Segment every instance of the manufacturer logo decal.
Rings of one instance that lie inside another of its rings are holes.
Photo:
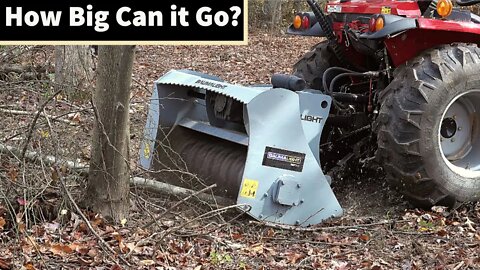
[[[272,167],[288,170],[302,172],[305,159],[305,154],[271,147],[266,147],[263,160],[262,165]]]
[[[385,6],[383,6],[381,10],[381,14],[391,14],[391,7]]]

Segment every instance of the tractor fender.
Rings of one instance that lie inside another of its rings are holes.
[[[384,28],[377,32],[372,33],[368,32],[362,34],[358,37],[365,39],[375,39],[388,38],[393,35],[400,32],[411,29],[418,28],[416,19],[403,17],[394,15],[381,15],[384,19],[385,24]]]
[[[287,30],[287,34],[294,35],[306,36],[310,36],[325,37],[325,33],[318,22],[308,29],[295,29],[292,24]]]

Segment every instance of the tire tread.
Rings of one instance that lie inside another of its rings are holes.
[[[401,69],[390,85],[379,94],[379,98],[382,105],[374,127],[377,134],[378,145],[377,160],[383,164],[387,175],[387,180],[395,186],[414,204],[421,207],[429,207],[436,204],[453,205],[459,198],[447,192],[433,179],[427,173],[422,162],[422,157],[420,153],[421,126],[420,119],[429,119],[424,116],[426,106],[430,105],[428,98],[433,93],[439,90],[441,84],[450,84],[449,73],[455,70],[455,66],[460,66],[465,69],[472,68],[472,64],[478,64],[480,60],[480,50],[476,45],[459,43],[431,49],[407,63]]]

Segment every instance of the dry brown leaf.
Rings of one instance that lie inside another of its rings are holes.
[[[448,232],[446,230],[442,229],[443,230],[439,230],[437,233],[437,235],[441,236],[442,237],[448,235]]]
[[[85,255],[89,253],[90,247],[88,246],[84,243],[73,243],[67,246],[74,251],[82,255]]]
[[[106,226],[105,229],[105,233],[111,233],[115,232],[115,229],[111,226]]]
[[[120,243],[123,241],[123,237],[117,232],[114,232],[111,234],[116,241]],[[108,225],[107,227],[109,227]]]
[[[128,252],[130,252],[136,248],[136,244],[132,242],[130,243],[125,244],[125,246],[128,250]]]
[[[59,244],[52,244],[49,250],[55,255],[61,256],[62,257],[73,252],[73,250],[69,245]]]
[[[5,260],[0,258],[0,269],[5,270],[11,269],[11,267],[9,263]]]
[[[305,254],[296,253],[292,253],[287,256],[287,257],[290,263],[293,264],[297,264],[297,262],[304,258],[305,258]]]
[[[12,167],[11,166],[7,173],[7,175],[9,179],[10,180],[14,182],[16,181],[18,176],[18,172],[16,168]]]
[[[90,250],[88,247],[80,247],[75,250],[75,251],[81,255],[85,255],[89,254]]]
[[[34,263],[29,262],[25,264],[24,263],[24,268],[27,270],[34,270],[36,269],[33,264]]]
[[[95,217],[95,218],[91,223],[92,226],[97,227],[102,226],[104,225],[104,221],[103,218],[99,217]]]
[[[177,245],[176,242],[170,242],[169,245],[172,251],[173,251],[178,254],[184,253],[182,252],[184,251],[181,246]]]
[[[275,230],[274,232],[273,228],[269,228],[266,233],[266,237],[269,237],[270,238],[274,236],[275,234]]]
[[[0,230],[3,230],[6,223],[5,219],[2,217],[0,217]]]
[[[22,242],[21,246],[23,253],[27,254],[31,254],[34,250],[38,250],[39,249],[39,245],[36,243],[35,239],[31,236],[26,236]]]
[[[94,258],[98,255],[98,251],[95,249],[90,249],[87,253],[87,255],[91,257],[92,258]]]
[[[361,262],[361,266],[364,268],[370,267],[373,263],[370,261],[366,260]]]
[[[88,233],[89,231],[89,229],[86,223],[82,221],[81,221],[78,226],[78,231],[84,233]]]
[[[113,265],[110,269],[111,270],[122,270],[121,266],[120,266],[117,264]]]
[[[332,235],[328,233],[322,232],[321,234],[317,235],[316,240],[320,242],[325,242],[329,243],[333,242],[332,237]]]
[[[233,241],[234,240],[242,239],[243,238],[243,234],[239,233],[232,233],[231,238],[232,236]]]
[[[60,177],[58,171],[54,168],[52,166],[51,171],[51,179],[55,182],[57,182],[58,181]]]
[[[366,242],[370,240],[370,236],[367,234],[363,234],[359,236],[359,239]]]

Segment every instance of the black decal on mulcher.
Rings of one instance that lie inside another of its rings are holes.
[[[272,167],[294,171],[302,172],[305,159],[305,154],[271,147],[266,147],[263,160],[262,165]]]

